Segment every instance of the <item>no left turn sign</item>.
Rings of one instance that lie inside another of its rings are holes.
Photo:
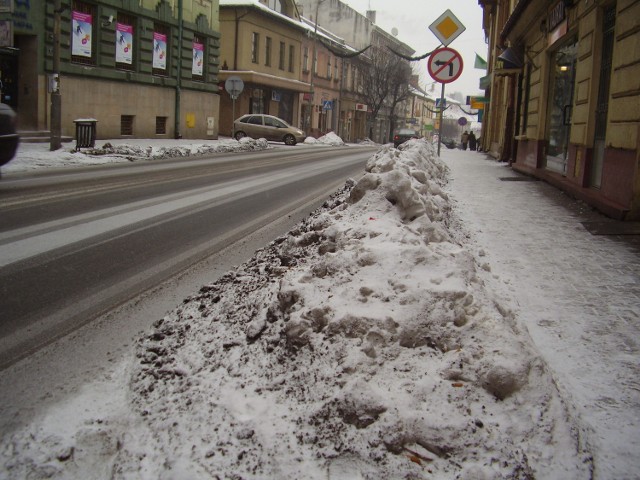
[[[431,77],[436,81],[442,83],[449,83],[458,79],[462,72],[463,68],[463,61],[461,56],[456,50],[446,47],[434,51],[430,56],[428,63],[428,70]]]

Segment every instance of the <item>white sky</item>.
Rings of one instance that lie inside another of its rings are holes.
[[[476,0],[341,0],[359,13],[365,14],[368,9],[377,11],[376,23],[390,34],[394,27],[398,29],[398,38],[416,51],[415,56],[423,55],[437,47],[439,43],[436,37],[429,29],[430,24],[449,8],[467,29],[448,46],[461,53],[464,63],[463,71],[459,79],[445,86],[447,96],[458,91],[465,95],[483,95],[483,91],[479,89],[479,79],[486,74],[484,70],[474,69],[475,52],[479,54],[483,59],[487,60],[487,46],[482,28],[482,10]],[[427,70],[427,59],[418,62],[417,67],[423,83],[433,82]],[[440,94],[441,84],[437,84],[435,91]]]

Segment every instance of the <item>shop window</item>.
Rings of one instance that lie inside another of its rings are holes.
[[[72,62],[90,65],[95,65],[96,61],[95,36],[95,27],[97,23],[95,6],[78,0],[74,0],[71,13],[72,19],[71,38]]]
[[[204,66],[206,55],[205,49],[204,38],[194,34],[194,38],[192,44],[192,49],[193,53],[192,58],[192,79],[196,81],[204,81],[205,75]]]
[[[161,24],[154,24],[153,41],[153,58],[152,73],[155,75],[164,76],[168,76],[168,54],[170,50],[170,29],[168,26]]]
[[[159,135],[165,135],[167,132],[167,118],[169,117],[163,116],[158,116],[160,117],[156,117],[156,134]]]
[[[136,20],[133,16],[118,12],[116,26],[116,37],[115,41],[116,45],[116,68],[130,71],[135,70],[134,61],[134,56],[135,28]]]
[[[133,132],[134,116],[132,115],[121,115],[121,123],[120,130],[121,135],[126,136],[132,136]]]

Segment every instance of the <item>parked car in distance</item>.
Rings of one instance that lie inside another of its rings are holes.
[[[394,134],[393,141],[395,149],[401,144],[412,138],[420,138],[417,132],[411,129],[398,129]]]
[[[455,140],[451,138],[445,138],[447,137],[443,138],[441,143],[445,145],[448,149],[453,149],[457,148],[457,144]]]
[[[15,155],[19,141],[19,136],[16,131],[17,119],[17,115],[10,106],[0,103],[0,166],[1,166],[9,162]]]
[[[304,141],[306,137],[305,133],[301,130],[288,124],[287,122],[275,116],[263,114],[246,114],[234,121],[234,137],[237,141],[244,137],[248,137],[256,139],[263,138],[272,141],[283,142],[288,145],[296,145],[296,143]]]

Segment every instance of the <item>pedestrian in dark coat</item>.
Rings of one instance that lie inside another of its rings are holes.
[[[463,150],[467,150],[469,134],[467,131],[464,131],[464,132],[461,137],[462,148]]]
[[[477,145],[477,141],[475,136],[473,132],[472,131],[469,135],[468,139],[469,143],[469,149],[472,151],[476,151]]]

